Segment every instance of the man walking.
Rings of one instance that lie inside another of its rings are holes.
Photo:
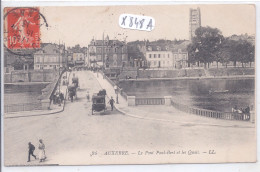
[[[36,160],[36,157],[33,153],[35,149],[35,146],[33,144],[32,145],[30,141],[28,144],[29,153],[28,151],[28,161],[26,162],[30,162],[30,158],[31,154]]]
[[[113,107],[115,102],[112,96],[111,95],[111,100],[110,98],[109,102],[111,106],[111,111],[113,111]]]

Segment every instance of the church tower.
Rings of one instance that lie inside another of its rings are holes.
[[[195,30],[200,27],[201,27],[201,17],[200,8],[196,8],[198,9],[190,9],[189,25],[189,38],[191,42],[192,39],[195,35]]]

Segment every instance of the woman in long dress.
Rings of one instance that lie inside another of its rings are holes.
[[[39,152],[39,158],[40,162],[44,161],[46,159],[45,150],[45,146],[41,138],[39,141],[39,148],[38,146]]]

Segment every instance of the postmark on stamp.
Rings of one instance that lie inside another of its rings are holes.
[[[6,43],[6,47],[9,49],[27,49],[40,48],[40,19],[39,8],[31,8],[25,7],[23,8],[5,8],[5,21]]]

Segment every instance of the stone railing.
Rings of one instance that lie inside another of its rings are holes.
[[[63,70],[59,76],[50,84],[44,89],[42,90],[42,94],[40,98],[41,100],[42,105],[42,109],[45,110],[50,109],[50,107],[53,95],[54,95],[61,81],[61,77],[66,70]]]
[[[127,100],[127,96],[129,96],[124,92],[122,88],[119,88],[117,85],[118,91],[118,93],[126,100]],[[101,71],[101,73],[106,80],[114,87],[116,84],[108,77],[103,73]]]
[[[165,96],[162,98],[137,98],[134,96],[127,96],[128,104],[128,106],[145,105],[169,105],[167,106],[171,105],[171,98],[173,97],[169,96]]]
[[[210,110],[202,109],[191,107],[187,105],[180,104],[173,101],[171,101],[171,104],[177,109],[187,113],[194,114],[200,116],[202,116],[212,118],[220,119],[231,120],[248,121],[254,122],[254,115],[253,113],[249,114],[241,113],[223,112],[214,111]]]
[[[163,98],[136,98],[135,101],[136,105],[164,105],[165,103],[165,99]]]

